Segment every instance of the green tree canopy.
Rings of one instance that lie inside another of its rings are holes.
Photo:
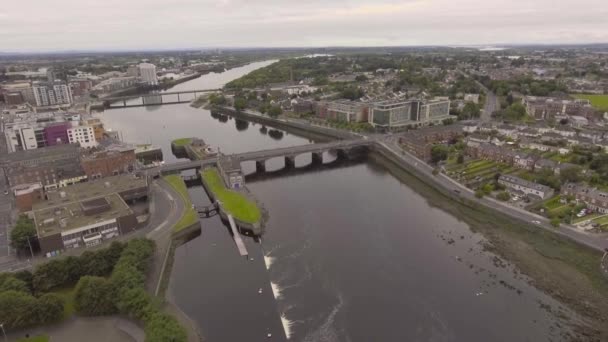
[[[15,225],[10,234],[11,246],[17,249],[28,249],[29,247],[28,240],[37,236],[36,229],[33,221],[24,215],[20,215]]]

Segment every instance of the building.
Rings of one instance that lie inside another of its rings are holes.
[[[593,112],[593,108],[590,104],[589,100],[581,99],[576,99],[572,100],[568,99],[560,99],[548,97],[525,96],[522,100],[522,104],[526,107],[526,111],[528,115],[537,119],[547,119],[562,115],[579,115],[586,116]]]
[[[569,183],[562,187],[561,191],[562,195],[570,196],[574,196],[577,202],[581,201],[585,203],[590,209],[594,210],[603,214],[608,214],[608,192],[598,190],[597,188],[593,188],[580,184],[575,184]]]
[[[156,70],[156,66],[152,64],[148,63],[142,63],[140,64],[139,65],[139,74],[142,81],[144,83],[148,85],[157,85],[159,84],[157,75]]]
[[[109,79],[103,81],[95,85],[92,89],[94,92],[101,93],[109,93],[126,89],[134,86],[138,84],[138,78],[131,76],[125,77],[113,77]]]
[[[228,188],[237,189],[243,188],[245,184],[245,178],[243,174],[239,160],[234,158],[230,156],[221,155],[218,160],[218,167],[220,174],[223,179],[225,184]]]
[[[72,127],[67,130],[68,138],[70,144],[76,143],[80,144],[81,147],[85,148],[89,148],[96,147],[98,143],[97,142],[93,128],[94,127],[88,126],[75,126],[77,127]]]
[[[127,74],[128,76],[139,77],[139,66],[135,65],[129,65],[127,69]]]
[[[4,99],[5,103],[9,106],[20,105],[24,103],[24,99],[22,93],[20,92],[9,92],[4,94]]]
[[[77,97],[85,95],[91,91],[93,87],[92,81],[88,79],[70,79],[69,84],[70,89],[72,93],[72,96]]]
[[[93,128],[94,136],[97,142],[99,142],[104,139],[105,128],[101,119],[97,118],[90,117],[88,118],[82,118],[80,123],[84,126],[89,126]]]
[[[439,126],[416,130],[409,131],[399,138],[399,142],[404,148],[417,157],[428,162],[431,158],[431,152],[432,146],[438,143],[446,143],[463,135],[462,128],[457,125],[453,125],[449,126]]]
[[[116,146],[113,148],[95,152],[81,157],[81,164],[82,168],[89,179],[93,179],[107,177],[125,173],[129,173],[134,171],[136,166],[135,147],[123,146]]]
[[[479,94],[465,94],[464,97],[464,101],[467,102],[472,102],[476,104],[479,103]]]
[[[35,82],[32,87],[34,94],[35,101],[35,105],[39,107],[44,106],[50,106],[66,104],[71,104],[73,100],[71,91],[69,86],[62,82],[47,83],[43,82]]]
[[[58,143],[68,143],[67,134],[67,129],[73,125],[78,123],[81,115],[72,113],[26,113],[8,119],[3,122],[5,136],[9,153],[18,151],[34,149],[54,145]]]
[[[147,199],[148,193],[148,185],[146,177],[129,176],[117,176],[100,180],[78,184],[70,187],[47,192],[47,200],[33,205],[32,212],[42,253],[49,257],[59,254],[63,249],[94,246],[105,240],[119,236],[135,230],[140,227],[136,214],[127,203],[134,201]]]
[[[348,122],[368,122],[369,105],[364,103],[346,100],[338,100],[336,101],[329,102],[325,105],[327,106],[326,113],[326,118],[332,120]]]
[[[13,193],[15,197],[15,203],[17,208],[21,213],[31,211],[34,204],[44,200],[44,196],[43,187],[41,183],[34,183],[30,184],[26,184],[17,186],[13,189]]]
[[[528,181],[515,176],[507,175],[501,175],[498,180],[498,182],[506,187],[511,190],[521,192],[527,195],[531,195],[543,199],[550,197],[554,194],[554,190],[547,186]]]
[[[450,104],[449,100],[426,101],[414,100],[407,100],[405,101],[386,101],[375,103],[370,107],[369,114],[369,123],[375,127],[393,128],[398,127],[402,127],[410,125],[423,125],[431,123],[438,123],[446,119],[450,118],[449,112]]]
[[[497,162],[504,163],[511,165],[513,164],[515,155],[516,154],[514,151],[502,146],[497,146],[490,143],[481,143],[470,141],[466,141],[467,146],[464,152],[469,156],[476,159],[480,159],[489,160]]]
[[[0,160],[0,164],[4,171],[6,179],[10,186],[13,187],[26,184],[39,183],[46,189],[51,189],[65,186],[86,180],[86,176],[82,170],[80,163],[80,149],[78,145],[70,144],[65,145],[59,145],[12,153],[6,155]]]
[[[17,93],[21,94],[21,98],[23,99],[23,102],[35,105],[35,99],[33,91],[30,82],[13,82],[15,83],[2,84],[1,86],[0,93],[5,97],[5,101],[7,101],[6,98],[7,94],[12,94]],[[16,97],[12,100],[16,102]]]
[[[532,171],[534,168],[536,161],[540,158],[538,155],[522,153],[516,153],[513,159],[513,165],[516,167]]]

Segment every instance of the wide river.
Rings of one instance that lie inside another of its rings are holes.
[[[373,161],[365,161],[265,177],[248,177],[248,186],[271,215],[260,244],[244,236],[251,259],[241,258],[226,227],[218,217],[201,220],[203,234],[177,249],[168,293],[182,310],[198,324],[207,341],[454,341],[560,341],[564,325],[545,308],[562,306],[532,286],[508,263],[483,249],[484,238],[457,217],[450,215],[389,173],[385,168]],[[167,163],[175,160],[170,151],[170,140],[181,137],[199,137],[225,153],[240,152],[311,143],[308,139],[227,118],[213,118],[208,111],[182,104],[110,110],[102,114],[106,127],[121,131],[124,141],[147,142],[162,146]],[[270,63],[260,62],[216,74],[209,74],[177,86],[170,90],[217,88],[231,80]],[[210,203],[201,186],[189,188],[194,203]],[[280,169],[284,163],[281,159],[269,160],[268,171]],[[310,156],[297,157],[296,166],[303,166],[310,162]],[[246,162],[243,167],[248,173],[254,171],[254,165]],[[336,157],[324,155],[326,163]]]

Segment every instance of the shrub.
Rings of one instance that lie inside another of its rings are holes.
[[[561,220],[559,218],[555,217],[556,218],[552,218],[550,222],[552,226],[557,228],[558,227],[560,226],[561,222]]]
[[[47,294],[37,299],[30,294],[18,291],[8,290],[0,293],[0,321],[5,324],[5,329],[16,329],[55,322],[62,318],[64,304],[62,299],[58,296],[54,294]]]

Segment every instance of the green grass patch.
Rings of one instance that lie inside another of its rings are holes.
[[[17,340],[17,342],[46,342],[50,341],[50,337],[47,335],[39,335],[35,336],[27,338],[22,338]]]
[[[597,218],[592,221],[594,223],[598,223],[600,225],[608,225],[608,215],[607,215],[605,216],[604,216]]]
[[[552,210],[565,205],[560,202],[561,198],[561,196],[557,195],[559,196],[555,196],[547,200],[543,203],[543,206],[548,210]]]
[[[608,111],[608,95],[585,94],[575,94],[574,97],[581,99],[585,99],[590,100],[591,103],[593,107],[599,110],[604,111]]]
[[[201,172],[203,178],[210,188],[209,190],[215,195],[216,199],[220,201],[227,212],[233,215],[234,218],[247,223],[258,223],[261,219],[261,212],[256,203],[250,200],[244,195],[238,192],[226,188],[224,183],[218,172],[218,170],[214,168],[209,168]]]
[[[172,144],[178,147],[184,146],[192,143],[192,138],[179,138],[181,139],[176,139],[172,141]]]
[[[181,176],[177,175],[169,175],[164,177],[164,180],[167,182],[178,192],[184,203],[185,209],[184,213],[180,219],[173,228],[173,232],[176,233],[188,227],[197,222],[198,218],[198,214],[193,208],[187,188]]]

